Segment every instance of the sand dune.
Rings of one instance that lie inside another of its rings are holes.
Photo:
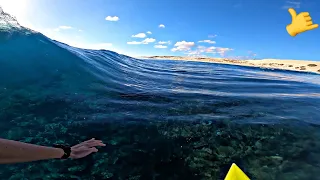
[[[295,60],[282,60],[274,59],[252,60],[237,60],[221,58],[196,57],[192,57],[172,56],[145,56],[139,58],[146,59],[160,59],[179,60],[196,61],[207,62],[216,63],[227,64],[231,64],[244,66],[259,67],[261,68],[278,69],[307,72],[312,72],[320,74],[320,60],[319,62],[315,61]]]

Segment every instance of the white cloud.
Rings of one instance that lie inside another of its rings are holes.
[[[218,53],[222,56],[224,56],[226,52],[234,50],[230,48],[225,48],[217,47],[216,49],[217,53]]]
[[[209,47],[202,46],[198,46],[197,49],[193,50],[189,50],[186,54],[191,55],[199,55],[197,56],[204,54],[202,53],[213,54],[221,54],[219,55],[224,56],[228,51],[232,51],[234,49],[228,48],[217,47],[213,46]]]
[[[146,36],[146,34],[144,33],[139,33],[135,35],[132,35],[132,37],[141,38],[145,38]]]
[[[151,31],[147,31],[147,34],[152,34],[152,32]]]
[[[295,9],[299,9],[301,5],[301,1],[300,3],[298,0],[294,1],[286,1],[286,4],[281,8],[285,9],[294,8]]]
[[[83,32],[83,30],[81,29],[77,30],[80,32]]]
[[[201,43],[205,43],[214,44],[217,43],[215,41],[207,40],[202,40],[197,42]]]
[[[207,53],[211,52],[214,48],[215,47],[208,47],[208,48],[204,46],[198,46],[196,50],[190,50],[185,54],[192,55],[199,55],[206,52]]]
[[[159,48],[164,49],[162,48],[167,48],[167,46],[161,45],[155,45],[154,48]]]
[[[165,25],[164,24],[160,24],[159,27],[160,28],[165,28]]]
[[[59,27],[54,29],[54,31],[66,30],[73,29],[73,27],[69,26],[59,26]]]
[[[127,42],[127,44],[131,45],[146,44],[152,43],[156,41],[156,39],[152,38],[147,38],[142,41],[135,41]]]
[[[217,37],[217,35],[208,35],[208,38],[213,38]]]
[[[210,53],[217,53],[215,52],[216,48],[217,47],[211,46],[212,47],[207,47],[199,46],[198,48],[201,52]]]
[[[153,38],[147,38],[143,40],[142,43],[142,44],[146,44],[155,42],[157,40]]]
[[[171,41],[159,41],[158,44],[171,44]]]
[[[105,20],[110,21],[118,21],[119,19],[119,17],[115,16],[111,17],[113,16],[107,16],[105,19]]]
[[[127,44],[132,45],[142,44],[140,43],[142,42],[134,41],[129,41],[131,42],[127,42]]]
[[[191,49],[191,47],[192,47],[196,44],[193,42],[179,41],[181,42],[177,42],[174,46],[176,47],[174,48],[173,48],[170,50],[174,52],[179,51],[187,51]]]

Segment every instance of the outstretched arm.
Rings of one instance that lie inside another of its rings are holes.
[[[43,146],[31,144],[10,140],[0,138],[0,164],[14,163],[23,162],[27,162],[40,160],[60,158],[64,155],[63,149]],[[77,145],[71,147],[70,159],[71,158],[75,159],[84,157],[94,152],[98,151],[95,146],[106,146],[99,140],[91,139],[81,143]]]

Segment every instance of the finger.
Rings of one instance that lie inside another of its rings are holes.
[[[319,25],[318,24],[314,24],[309,26],[308,27],[307,25],[306,30],[311,30],[317,28],[318,28]]]
[[[101,140],[97,140],[93,139],[94,140],[91,140],[83,142],[85,144],[95,143],[98,142],[102,143],[102,141]]]
[[[75,145],[70,148],[78,148],[84,145],[81,143],[76,145]]]
[[[96,140],[93,138],[87,141],[82,142],[81,144],[85,144],[83,145],[97,142],[103,142],[100,140]]]
[[[95,145],[92,146],[105,146],[107,145],[103,143],[99,143]]]
[[[84,145],[85,144],[96,141],[95,138],[92,138],[92,139],[82,142],[72,147],[79,147]]]
[[[83,143],[87,143],[90,142],[95,141],[95,138],[91,138],[91,139],[83,142]]]
[[[310,16],[308,12],[301,12],[301,14],[305,17]]]
[[[90,143],[87,143],[86,146],[88,147],[101,146],[105,146],[105,144],[101,142],[94,142]]]
[[[73,148],[79,148],[83,146],[86,146],[86,144],[93,142],[90,140],[82,142],[81,143],[73,146],[71,147]]]
[[[314,23],[311,21],[307,21],[306,24],[308,26],[312,25]]]
[[[78,148],[82,146],[87,145],[89,143],[98,142],[102,143],[102,141],[100,140],[95,140],[95,138],[92,138],[92,139],[82,142],[79,144],[73,146],[73,148]]]
[[[84,144],[97,143],[97,142],[102,143],[102,141],[100,140],[96,140],[92,141],[84,142]]]
[[[104,142],[103,144],[102,141],[98,140],[93,140],[95,141],[89,141],[83,142],[79,144],[72,147],[73,148],[87,147],[88,149],[88,147],[99,146],[105,146]]]
[[[313,19],[309,16],[308,16],[306,17],[305,18],[306,21],[311,21]]]
[[[92,141],[82,143],[84,144],[88,144],[95,143],[102,143],[102,141],[100,140],[96,140]]]
[[[96,152],[98,152],[98,149],[94,147],[93,147],[91,148],[90,149],[91,153]]]
[[[96,146],[106,146],[106,144],[102,143],[99,144],[99,145]]]
[[[293,8],[289,8],[288,10],[290,14],[292,17],[293,18],[295,18],[297,16],[296,12]]]

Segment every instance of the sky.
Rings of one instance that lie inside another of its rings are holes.
[[[15,16],[22,25],[42,33],[52,39],[78,47],[92,49],[105,49],[135,57],[140,56],[165,55],[182,56],[203,56],[248,59],[259,59],[272,58],[281,59],[320,60],[320,28],[302,33],[294,37],[290,36],[286,30],[286,26],[291,23],[292,19],[288,11],[289,6],[293,8],[298,12],[309,12],[314,24],[320,24],[320,0],[314,0],[191,0],[89,0],[0,0],[0,5],[4,11]]]

